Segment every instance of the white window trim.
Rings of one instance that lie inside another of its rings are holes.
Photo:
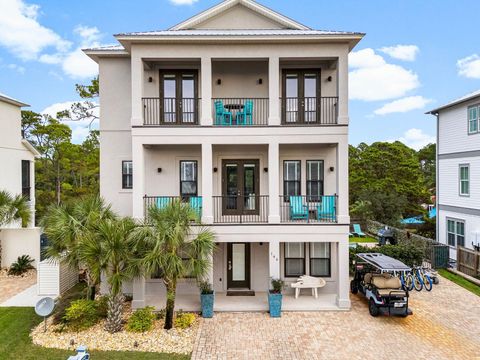
[[[459,188],[459,196],[464,197],[470,197],[470,187],[471,189],[470,182],[470,164],[459,164],[458,178]],[[462,180],[461,175],[462,168],[467,168],[468,170],[468,177],[466,180]],[[462,190],[462,182],[467,182],[468,186],[468,191],[467,193],[463,193]]]
[[[446,240],[446,245],[450,246],[452,248],[457,248],[458,246],[458,238],[459,234],[457,232],[457,224],[459,223],[463,223],[464,229],[464,234],[459,236],[463,236],[464,240],[464,245],[465,247],[466,236],[465,234],[467,233],[465,220],[461,219],[451,218],[447,217],[446,220],[446,231],[447,235]],[[448,224],[449,220],[454,222],[454,233],[449,232],[448,225]],[[449,233],[454,235],[454,245],[450,245],[448,241],[448,237]]]
[[[468,135],[472,135],[479,134],[480,132],[480,107],[479,105],[475,105],[467,108],[467,129]],[[470,128],[470,111],[472,108],[476,108],[476,117],[477,127],[476,131],[471,131]]]

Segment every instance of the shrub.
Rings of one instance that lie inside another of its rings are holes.
[[[174,321],[174,325],[176,328],[185,329],[191,326],[195,320],[196,318],[194,314],[192,313],[182,313],[178,314],[177,312],[177,315]]]
[[[201,292],[201,294],[213,294],[213,292],[212,285],[207,281],[203,281],[199,283],[199,287]]]
[[[16,262],[12,263],[12,264],[9,269],[8,274],[17,276],[22,275],[28,271],[29,270],[34,268],[32,264],[35,261],[28,255],[23,255],[18,257]]]
[[[166,309],[164,308],[162,309],[156,313],[156,317],[158,320],[162,320],[165,319],[166,313]]]
[[[127,330],[131,332],[144,332],[149,331],[153,327],[153,323],[156,317],[157,316],[153,313],[154,307],[146,307],[141,309],[137,309],[131,316],[128,320],[127,325]]]
[[[271,282],[272,288],[271,293],[280,294],[284,287],[284,281],[280,279],[272,279]]]
[[[66,310],[65,317],[68,327],[76,331],[84,330],[89,328],[97,323],[100,318],[98,312],[98,305],[95,301],[91,300],[84,299],[80,299],[72,302],[70,306]]]
[[[105,318],[107,317],[108,309],[108,296],[104,295],[102,296],[101,296],[96,299],[97,307],[97,312],[100,318]]]
[[[77,284],[65,293],[61,295],[61,296],[57,302],[55,308],[53,315],[53,324],[65,323],[65,318],[66,310],[70,305],[74,301],[78,299],[84,298],[86,295],[86,287],[84,282]]]

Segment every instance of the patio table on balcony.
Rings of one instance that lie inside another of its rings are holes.
[[[228,110],[232,113],[232,122],[235,122],[236,125],[236,121],[237,113],[242,110],[243,110],[244,106],[244,104],[237,103],[233,103],[231,104],[226,104],[225,103],[224,108]]]

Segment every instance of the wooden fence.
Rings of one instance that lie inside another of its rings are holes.
[[[462,247],[457,247],[457,269],[462,272],[473,277],[478,277],[480,274],[480,252],[472,250]]]

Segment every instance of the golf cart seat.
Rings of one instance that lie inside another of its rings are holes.
[[[393,276],[388,278],[383,276],[376,276],[372,278],[372,284],[377,288],[378,292],[381,296],[387,296],[391,294],[397,296],[407,296],[405,291],[401,290],[401,282],[399,278]]]

